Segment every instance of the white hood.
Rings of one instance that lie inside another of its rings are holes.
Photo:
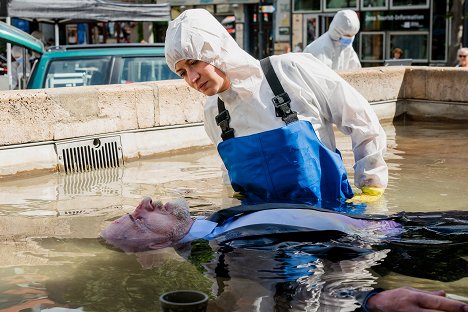
[[[341,36],[348,35],[353,36],[357,34],[360,28],[360,23],[357,15],[354,11],[350,10],[344,10],[337,12],[331,23],[328,31],[329,35],[332,40],[339,40]]]
[[[337,12],[330,25],[329,30],[308,45],[304,50],[304,52],[312,54],[326,65],[336,71],[339,70],[348,70],[361,68],[360,60],[358,56],[351,45],[343,47],[338,40],[345,35],[355,36],[359,30],[360,24],[357,14],[351,10],[344,10]]]
[[[171,70],[175,72],[175,64],[181,60],[191,59],[200,60],[213,65],[225,73],[231,82],[231,88],[235,91],[240,91],[245,90],[251,93],[256,89],[255,85],[259,85],[262,78],[260,63],[254,58],[238,46],[236,42],[223,26],[219,23],[213,15],[204,9],[193,9],[185,11],[174,20],[169,23],[165,41],[165,52],[166,60]]]

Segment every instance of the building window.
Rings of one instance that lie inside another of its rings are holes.
[[[393,9],[408,9],[425,8],[429,8],[429,0],[390,0],[390,8]]]
[[[321,0],[294,0],[294,12],[303,12],[320,11],[321,9]]]
[[[357,1],[355,0],[326,0],[325,3],[325,11],[334,11],[344,9],[352,9],[357,10]]]
[[[387,9],[387,0],[365,0],[361,1],[361,10],[378,10]]]
[[[385,32],[360,32],[360,47],[359,49],[362,63],[369,62],[382,62],[384,59],[384,52]]]
[[[399,48],[403,50],[404,59],[405,58],[413,59],[413,62],[428,62],[428,42],[429,32],[389,32],[389,49],[386,51],[389,58],[391,51],[395,48]]]
[[[447,43],[449,31],[449,26],[447,16],[447,1],[438,0],[433,2],[432,11],[432,34],[430,46],[431,48],[431,61],[440,62],[447,62]]]
[[[317,39],[319,35],[318,28],[318,15],[309,14],[305,14],[303,17],[303,26],[304,34],[303,36],[305,45],[304,48],[306,46],[313,41]]]

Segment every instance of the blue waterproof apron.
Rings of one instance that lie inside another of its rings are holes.
[[[352,197],[353,193],[339,151],[334,152],[325,147],[318,138],[311,123],[307,121],[297,119],[297,114],[291,110],[289,105],[290,101],[279,82],[267,57],[261,64],[268,81],[276,96],[272,99],[276,110],[276,115],[285,121],[286,125],[280,128],[256,134],[240,137],[234,137],[234,129],[229,128],[229,113],[224,107],[224,103],[218,98],[219,114],[216,118],[217,124],[221,127],[223,141],[216,147],[227,169],[233,189],[252,201],[263,202],[286,201],[322,205],[326,202],[332,205]]]

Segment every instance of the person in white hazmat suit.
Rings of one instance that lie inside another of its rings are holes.
[[[360,28],[359,18],[355,12],[351,10],[342,10],[337,12],[332,21],[327,32],[323,34],[318,38],[310,43],[304,50],[305,53],[309,53],[313,55],[333,70],[348,70],[361,68],[361,64],[357,55],[352,46],[354,39]]]
[[[27,87],[21,83],[24,76],[28,77],[31,71],[31,67],[28,58],[27,60],[28,54],[23,55],[24,48],[17,46],[13,46],[11,50],[11,54],[14,59],[14,63],[13,61],[11,70],[12,74],[12,82],[11,89],[19,89]],[[26,59],[23,57],[26,56]]]
[[[353,88],[337,74],[311,55],[305,53],[285,54],[270,57],[271,65],[279,80],[284,92],[276,97],[265,75],[260,62],[241,49],[227,31],[207,10],[193,9],[185,11],[169,24],[166,35],[165,48],[166,59],[169,67],[195,89],[208,96],[204,108],[206,132],[216,146],[226,168],[234,191],[243,195],[246,202],[281,202],[306,203],[326,208],[336,206],[347,201],[368,202],[376,200],[383,194],[388,182],[388,168],[384,160],[386,148],[386,135],[369,103]],[[342,132],[351,137],[355,162],[355,184],[363,192],[355,196],[350,186],[341,157],[336,147],[333,124]]]

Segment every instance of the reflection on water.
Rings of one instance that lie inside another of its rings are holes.
[[[198,289],[211,294],[210,307],[215,311],[247,311],[263,307],[270,312],[275,306],[279,311],[318,310],[322,309],[352,311],[356,306],[351,294],[358,290],[373,287],[376,282],[385,288],[407,285],[424,289],[443,289],[462,296],[468,294],[467,255],[466,241],[440,244],[442,240],[422,231],[418,239],[387,243],[371,248],[355,241],[340,241],[331,246],[322,242],[282,243],[269,249],[241,249],[230,246],[210,246],[205,242],[194,242],[188,262],[171,248],[137,255],[120,253],[103,247],[95,238],[105,224],[126,212],[130,212],[143,196],[149,195],[163,201],[182,196],[188,200],[193,214],[205,215],[220,208],[238,204],[231,196],[230,188],[223,186],[219,159],[213,147],[130,163],[124,167],[71,175],[55,174],[0,182],[0,311],[40,311],[52,306],[66,307],[72,311],[159,311],[158,296],[165,291],[186,288]],[[389,139],[386,158],[390,169],[390,185],[381,201],[368,206],[368,212],[393,214],[399,212],[466,210],[468,182],[468,125],[427,123],[401,121],[393,125],[384,125]],[[353,158],[349,139],[339,134],[337,141],[352,180]],[[187,256],[187,251],[179,250],[180,254]]]
[[[399,170],[391,171],[389,189],[387,200],[390,211],[408,210],[419,211],[466,210],[468,201],[468,154],[468,124],[453,124],[411,123],[404,126],[396,126],[396,136],[397,150],[402,159],[393,159],[388,161],[392,165],[398,165]]]
[[[120,167],[121,168],[110,168],[106,170],[97,170],[84,173],[66,174],[59,174],[59,180],[58,199],[67,198],[72,196],[81,195],[88,196],[97,194],[111,196],[120,196],[122,193],[122,186],[120,182],[122,180],[124,168]]]

